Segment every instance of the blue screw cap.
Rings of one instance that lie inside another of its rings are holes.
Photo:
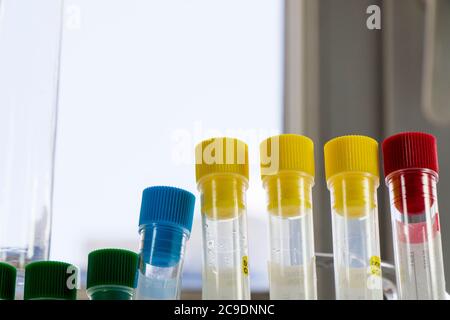
[[[176,187],[160,186],[146,188],[143,192],[139,224],[141,228],[146,225],[154,223],[163,223],[181,227],[190,232],[192,228],[195,200],[195,196],[191,193],[185,190]]]
[[[143,229],[145,233],[142,245],[142,249],[141,253],[145,263],[160,267],[169,267],[175,265],[179,262],[183,248],[184,237],[190,234],[192,227],[195,202],[195,196],[189,192],[179,188],[162,186],[146,188],[143,192],[139,224],[141,232]]]

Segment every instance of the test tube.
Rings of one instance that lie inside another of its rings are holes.
[[[280,300],[312,300],[317,298],[312,205],[312,189],[314,182],[314,150],[313,143],[308,137],[292,134],[285,134],[268,138],[260,144],[261,170],[262,181],[268,197],[267,208],[269,215],[270,255],[269,266],[270,298]]]
[[[18,272],[18,284],[23,290],[23,274],[25,265],[33,261],[49,260],[52,212],[53,175],[56,132],[60,54],[63,19],[63,0],[0,0],[0,156],[0,260],[14,265]]]
[[[181,287],[181,276],[186,243],[189,238],[192,226],[195,201],[194,195],[187,191],[175,187],[158,186],[145,189],[143,193],[139,224],[141,243],[138,279],[136,294],[136,300],[173,300],[180,299]]]
[[[436,186],[438,179],[438,162],[436,138],[429,134],[417,132],[405,132],[387,138],[382,145],[383,150],[385,181],[389,188],[397,284],[399,299],[446,299],[445,282]]]
[[[7,263],[0,262],[0,300],[14,300],[15,296],[16,276],[17,271],[15,267]]]
[[[131,251],[120,249],[109,248],[96,250],[91,252],[88,257],[87,283],[86,287],[88,297],[92,300],[132,300],[134,296],[137,277],[138,263],[139,258],[137,254]]]
[[[196,146],[196,175],[197,185],[201,195],[202,230],[203,240],[203,279],[202,298],[210,300],[250,300],[250,291],[247,230],[246,221],[246,203],[245,194],[248,187],[248,149],[245,143],[236,139],[223,137],[206,140]]]
[[[78,270],[76,266],[64,262],[54,261],[38,261],[28,264],[25,269],[24,300],[76,300],[78,284]]]
[[[350,135],[336,138],[326,143],[324,148],[326,180],[331,197],[335,281],[336,299],[347,300],[368,300],[383,299],[382,286],[377,203],[377,189],[379,185],[378,144],[374,139],[363,136]]]

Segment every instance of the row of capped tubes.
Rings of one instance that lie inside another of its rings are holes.
[[[390,191],[397,283],[400,299],[442,299],[446,298],[436,191],[438,172],[436,140],[433,136],[421,133],[403,133],[387,138],[383,144],[385,177]],[[326,178],[331,197],[336,299],[382,299],[382,278],[378,227],[377,190],[379,185],[378,144],[374,139],[362,136],[343,136],[331,140],[324,146]],[[261,142],[261,177],[268,201],[267,206],[269,225],[270,251],[268,267],[271,299],[317,299],[317,294],[312,203],[312,188],[314,184],[314,143],[307,137],[296,135],[279,135]],[[203,243],[203,299],[250,299],[249,267],[245,193],[248,187],[248,152],[246,144],[236,139],[226,138],[215,138],[201,142],[196,149],[196,177],[201,200]],[[88,294],[91,299],[113,298],[162,299],[179,299],[184,250],[191,231],[195,199],[191,192],[171,187],[152,187],[144,190],[140,218],[141,249],[135,281],[123,287],[123,275],[113,279],[105,276],[100,286],[89,286],[89,267],[88,272]],[[124,265],[111,257],[120,253],[101,251],[112,264]],[[110,272],[117,274],[113,269],[102,269],[97,275]]]

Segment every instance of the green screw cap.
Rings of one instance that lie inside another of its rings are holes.
[[[14,300],[15,296],[16,274],[17,272],[15,267],[7,263],[0,262],[0,300]]]
[[[87,288],[88,289],[95,286],[102,285],[119,285],[134,288],[136,283],[138,264],[138,255],[135,253],[127,250],[119,249],[100,249],[90,253],[88,257]]]
[[[55,261],[39,261],[28,264],[25,268],[24,300],[39,299],[76,300],[77,291],[78,271],[77,267],[67,263]]]

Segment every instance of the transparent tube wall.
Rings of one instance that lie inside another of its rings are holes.
[[[179,227],[175,227],[170,225],[157,224],[147,226],[141,230],[141,244],[138,281],[136,292],[136,300],[176,300],[180,299],[181,291],[181,276],[186,242],[189,236],[187,231]]]
[[[264,185],[269,197],[268,207],[269,211],[270,257],[269,266],[270,298],[278,300],[310,300],[317,299],[316,274],[314,244],[312,205],[312,194],[313,178],[296,174],[289,175],[268,177],[264,180]]]
[[[378,185],[378,178],[370,175],[355,173],[347,173],[334,176],[329,179],[328,186],[331,192],[334,261],[335,275],[336,299],[353,300],[382,299],[382,292],[379,239],[377,199],[376,192]]]
[[[250,299],[249,271],[248,264],[248,248],[245,199],[245,191],[248,185],[242,178],[231,174],[211,177],[199,183],[202,201],[203,256],[203,282],[202,295],[203,299],[218,300],[243,300]]]
[[[133,300],[135,291],[134,289],[125,286],[113,285],[99,285],[86,290],[87,295],[90,300]]]
[[[60,47],[63,2],[58,0],[0,0],[0,260],[9,262],[21,269],[30,261],[48,259],[50,242],[53,171]]]
[[[400,299],[414,300],[435,299],[446,299],[445,282],[442,249],[437,197],[436,192],[437,174],[433,171],[425,169],[406,169],[394,172],[386,178],[390,193],[393,234],[397,280],[397,285]]]

